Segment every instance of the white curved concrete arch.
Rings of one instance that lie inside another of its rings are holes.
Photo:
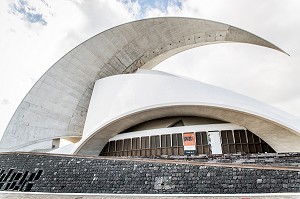
[[[162,73],[148,71],[143,74],[143,71],[134,74],[118,75],[101,79],[96,82],[91,100],[84,131],[83,139],[78,143],[77,148],[72,152],[79,154],[98,155],[108,140],[110,138],[130,127],[143,122],[163,117],[178,116],[195,116],[212,118],[236,124],[245,127],[268,143],[272,148],[278,152],[300,152],[300,124],[295,122],[297,118],[273,107],[256,100],[234,92],[194,80],[179,77]]]
[[[0,150],[5,151],[9,151],[32,142],[48,139],[55,137],[76,136],[81,136],[86,116],[87,110],[95,81],[101,78],[113,75],[132,72],[139,68],[152,68],[158,63],[177,53],[194,47],[216,43],[229,42],[233,42],[248,43],[267,47],[284,52],[274,45],[250,33],[229,25],[206,20],[198,19],[170,17],[171,18],[156,18],[137,21],[132,22],[115,27],[101,33],[87,40],[76,47],[59,60],[43,75],[27,94],[17,109],[8,125],[0,143]]]

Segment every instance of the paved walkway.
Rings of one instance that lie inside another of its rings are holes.
[[[190,195],[180,195],[176,194],[172,195],[168,194],[163,195],[161,194],[154,195],[132,194],[126,194],[128,195],[120,194],[59,194],[37,193],[30,193],[8,192],[0,192],[0,199],[40,199],[98,199],[154,199],[178,199],[176,198],[183,199],[240,199],[296,199],[300,199],[300,193],[294,193],[272,194],[248,194],[250,195],[242,194],[229,194],[225,195],[215,194],[217,195],[210,194],[202,195],[204,194]]]

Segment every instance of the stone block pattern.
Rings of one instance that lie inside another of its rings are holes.
[[[206,162],[211,163],[213,162],[222,163],[247,164],[263,165],[276,166],[283,166],[300,167],[300,153],[261,153],[259,154],[237,154],[209,155],[195,156],[189,157],[190,160],[200,162]],[[165,159],[173,159],[175,160],[186,159],[186,156],[162,156],[158,158]]]
[[[12,173],[19,173],[20,180],[26,172],[40,174],[29,181],[24,184],[23,187],[27,187],[27,183],[31,183],[30,188],[24,188],[20,191],[44,192],[67,193],[146,193],[150,194],[165,193],[181,193],[216,194],[221,193],[225,194],[238,193],[261,193],[300,192],[300,172],[295,171],[277,170],[266,170],[239,168],[230,168],[207,166],[200,166],[189,164],[152,163],[146,161],[142,162],[127,160],[113,160],[97,158],[88,158],[72,156],[63,156],[40,154],[23,154],[14,153],[10,154],[0,154],[0,166],[2,174],[6,174],[13,169],[9,176],[4,176],[5,181],[4,186],[10,181],[17,182],[14,178]],[[5,190],[2,186],[0,190]]]

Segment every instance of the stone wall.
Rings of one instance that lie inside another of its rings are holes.
[[[263,193],[286,192],[300,192],[300,171],[233,168],[194,165],[187,162],[183,164],[152,162],[133,161],[129,159],[121,160],[115,160],[100,158],[94,158],[70,156],[61,156],[45,154],[39,154],[14,153],[10,154],[0,154],[0,182],[1,190],[27,191],[38,192],[81,193],[186,193],[211,193],[222,193],[226,194],[233,193]]]
[[[234,154],[212,155],[203,155],[188,157],[188,160],[190,160],[200,162],[209,162],[225,163],[242,164],[255,164],[260,165],[281,166],[290,166],[299,167],[300,169],[300,153],[261,153],[257,154]],[[186,160],[187,158],[186,156],[161,156],[160,159],[171,159]]]

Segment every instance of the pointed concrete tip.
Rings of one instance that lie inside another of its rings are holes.
[[[251,33],[241,29],[231,26],[229,26],[229,31],[225,39],[227,41],[245,43],[252,44],[261,46],[273,49],[281,52],[289,56],[290,56],[289,54],[280,48],[264,39]]]

